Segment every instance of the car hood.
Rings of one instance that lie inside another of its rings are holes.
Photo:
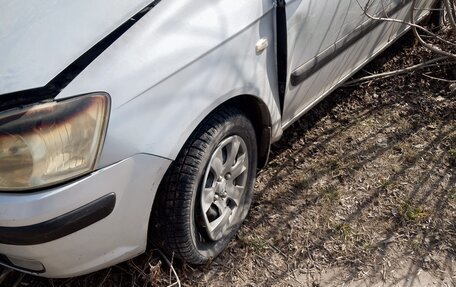
[[[86,0],[68,1],[64,0],[20,1],[0,0],[0,94],[41,87],[45,85],[60,72],[104,37],[147,5],[149,1],[137,0]]]

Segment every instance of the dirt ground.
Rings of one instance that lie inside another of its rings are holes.
[[[225,251],[209,265],[200,267],[172,262],[179,281],[158,251],[152,249],[142,256],[110,268],[85,276],[62,280],[46,280],[0,268],[0,286],[179,286],[356,286],[456,286],[456,87],[456,64],[439,66],[381,80],[371,81],[337,90],[286,131],[283,138],[273,146],[268,166],[259,173],[253,206],[245,223],[236,237]],[[366,67],[356,77],[405,67],[428,60],[432,55],[416,44],[412,36],[407,36]]]

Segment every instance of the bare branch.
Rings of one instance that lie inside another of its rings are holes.
[[[434,77],[427,74],[423,74],[424,77],[425,75],[425,77],[439,81],[445,82],[448,83],[456,83],[456,80],[449,80],[437,77]]]
[[[389,77],[407,73],[417,70],[429,67],[440,66],[445,65],[456,64],[456,61],[442,62],[442,61],[450,59],[450,57],[445,56],[443,57],[435,58],[420,64],[415,65],[401,69],[367,76],[356,79],[347,82],[342,86],[350,86],[362,82],[379,79],[387,78]]]
[[[445,7],[449,22],[453,29],[456,29],[456,23],[455,18],[456,18],[455,14],[456,10],[454,6],[455,3],[449,0],[443,0],[443,3]],[[445,13],[445,11],[442,12]]]
[[[168,286],[169,287],[177,285],[179,287],[181,286],[181,282],[179,277],[174,267],[173,268],[173,264],[166,256],[166,255],[159,250],[158,251],[168,266],[170,267],[171,271],[175,278],[176,282],[175,282]],[[174,257],[174,255],[172,258],[172,262]]]
[[[416,0],[412,0],[411,19],[412,29],[415,36],[418,40],[423,46],[437,54],[438,54],[451,57],[456,58],[456,54],[451,53],[443,50],[436,46],[425,41],[424,40],[418,32],[415,16],[415,11],[414,7],[416,7]]]
[[[445,39],[416,23],[416,17],[415,13],[416,7],[416,0],[412,1],[410,10],[411,16],[410,22],[398,19],[388,17],[386,13],[386,9],[384,7],[386,17],[380,17],[372,15],[368,12],[368,8],[370,5],[370,0],[369,0],[363,9],[359,1],[360,0],[356,0],[358,4],[363,10],[363,13],[369,18],[373,20],[380,21],[397,23],[404,24],[410,26],[414,34],[418,40],[424,47],[437,54],[453,58],[456,58],[456,54],[446,51],[433,44],[426,42],[418,32],[419,30],[444,43],[452,46],[456,46],[456,43],[454,43]],[[454,10],[455,5],[453,0],[443,0],[445,4],[446,13],[448,14],[449,20],[454,22],[455,17],[454,16],[455,8]]]

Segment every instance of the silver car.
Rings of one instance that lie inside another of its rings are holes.
[[[152,0],[0,1],[0,264],[22,271],[47,277],[68,277],[95,271],[144,253],[148,239],[168,253],[192,264],[202,264],[219,254],[227,245],[248,213],[257,169],[266,164],[270,145],[281,137],[281,132],[389,45],[409,28],[406,24],[376,21],[366,14],[407,19],[412,3],[408,0],[339,0],[254,0],[248,1]],[[419,1],[418,19],[426,16],[433,0]]]

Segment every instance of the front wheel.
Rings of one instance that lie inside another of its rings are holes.
[[[226,107],[220,109],[205,119],[186,143],[175,161],[167,172],[160,186],[153,208],[152,227],[151,238],[171,256],[175,256],[189,263],[196,264],[202,264],[216,256],[225,248],[238,229],[248,213],[252,197],[252,191],[256,175],[257,159],[257,146],[254,128],[248,118],[238,109],[231,107]]]

